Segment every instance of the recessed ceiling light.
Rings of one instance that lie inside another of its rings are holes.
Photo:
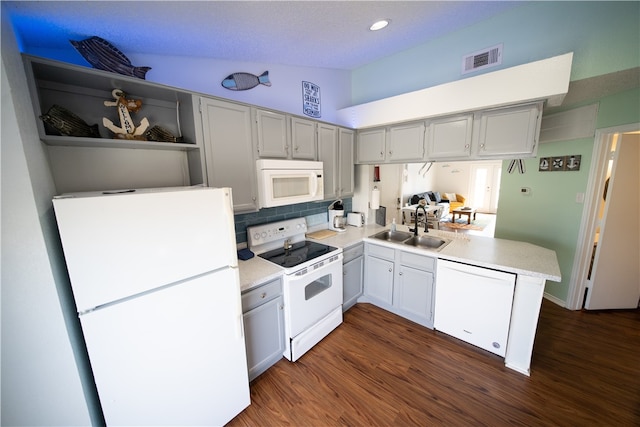
[[[384,20],[380,20],[371,25],[369,29],[372,31],[377,31],[382,29],[388,26],[391,21],[388,19],[382,19]]]

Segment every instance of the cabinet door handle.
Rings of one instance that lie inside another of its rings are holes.
[[[266,297],[266,293],[263,292],[260,296],[261,299],[264,299]]]
[[[392,272],[392,268],[389,268],[389,272]]]
[[[399,275],[402,276],[403,274],[404,273],[400,272]]]

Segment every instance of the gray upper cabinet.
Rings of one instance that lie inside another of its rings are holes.
[[[471,148],[473,124],[473,114],[451,116],[430,120],[427,139],[427,159],[434,160],[458,158],[460,159],[469,158],[471,154]]]
[[[94,125],[99,134],[94,137],[65,135],[53,126],[36,119],[36,125],[40,138],[47,147],[49,162],[57,192],[96,191],[115,189],[194,185],[205,183],[204,162],[200,142],[196,135],[193,93],[118,74],[31,56],[23,54],[23,62],[36,118],[46,114],[56,105],[68,110],[90,126]],[[150,138],[130,139],[120,139],[103,125],[103,118],[107,118],[119,128],[120,122],[117,108],[103,105],[105,101],[115,101],[112,92],[115,88],[122,90],[128,99],[140,100],[141,104],[139,111],[131,115],[134,126],[140,127],[142,119],[146,118],[149,123],[148,130],[158,125],[176,137],[180,137],[180,142],[144,140]]]
[[[386,128],[378,128],[374,129],[369,129],[357,132],[357,148],[356,163],[361,164],[367,164],[385,162],[386,138]]]
[[[339,179],[337,143],[337,127],[326,124],[319,124],[317,129],[318,135],[318,160],[323,162],[324,178],[323,176],[324,188],[324,195],[325,199],[333,199],[337,198],[339,183]]]
[[[316,160],[316,121],[297,117],[273,111],[254,108],[254,121],[256,128],[256,145],[259,158],[276,158],[289,159]]]
[[[291,158],[293,159],[316,160],[316,121],[295,117],[291,117]]]
[[[285,159],[290,157],[290,140],[287,116],[284,114],[255,108],[254,110],[256,129],[258,157],[263,158],[283,158]]]
[[[477,113],[478,131],[477,143],[475,147],[475,153],[478,158],[493,158],[507,155],[511,157],[530,157],[535,154],[540,130],[542,111],[542,103],[490,110]]]
[[[387,160],[390,162],[409,162],[414,161],[418,162],[422,160],[424,156],[425,126],[424,121],[419,122],[388,127],[387,145]]]
[[[209,186],[216,187],[231,187],[235,213],[253,211],[257,211],[257,190],[255,160],[253,154],[251,115],[251,108],[245,105],[208,98],[201,96],[202,125],[206,158],[206,168]]]
[[[408,163],[412,162],[501,159],[533,157],[536,155],[542,114],[542,102],[533,103],[427,119],[424,121],[403,123],[381,128],[368,129],[358,132],[356,164],[395,163]]]
[[[355,188],[354,173],[354,155],[355,133],[352,129],[338,128],[338,149],[339,171],[339,197],[344,197],[353,196]]]
[[[324,195],[325,199],[335,199],[335,198],[352,196],[354,192],[354,166],[353,161],[354,139],[354,131],[322,123],[318,123],[317,127],[318,141],[318,160],[323,161],[324,173]]]

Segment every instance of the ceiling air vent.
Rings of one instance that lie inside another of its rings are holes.
[[[503,45],[500,44],[495,46],[479,51],[463,57],[462,70],[462,74],[464,74],[475,71],[499,65],[502,63],[502,53]]]

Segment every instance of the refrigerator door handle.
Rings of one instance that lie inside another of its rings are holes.
[[[237,327],[238,335],[239,335],[238,338],[240,339],[244,339],[244,329],[243,314],[240,314],[238,317],[238,329]]]

